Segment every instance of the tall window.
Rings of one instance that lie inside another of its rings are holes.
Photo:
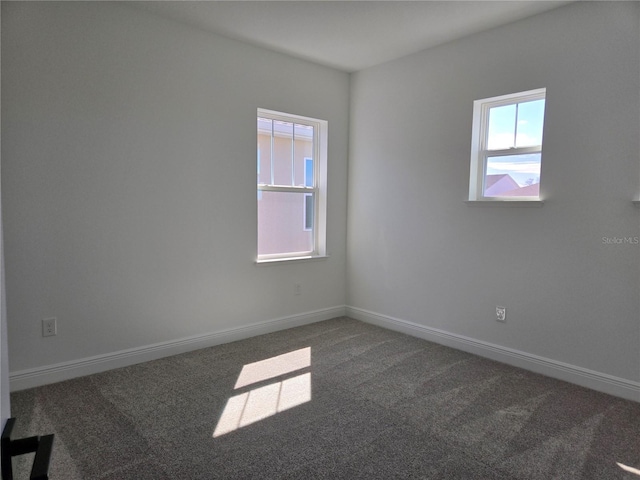
[[[546,88],[531,91],[474,101],[473,136],[472,143],[469,200],[540,200],[539,192],[542,155],[542,144]]]
[[[327,122],[306,117],[259,109],[257,116],[257,146],[258,234],[258,261],[269,261],[325,255],[326,205],[326,168]]]

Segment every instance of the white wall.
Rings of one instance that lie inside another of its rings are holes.
[[[605,245],[602,237],[640,237],[640,210],[630,202],[640,193],[639,177],[640,93],[639,57],[639,5],[635,2],[583,2],[441,46],[352,75],[349,180],[348,275],[349,305],[364,318],[378,318],[395,325],[410,324],[512,351],[628,381],[631,388],[640,378],[640,244]],[[473,100],[543,87],[547,89],[541,192],[546,202],[542,208],[471,207],[467,205]],[[495,322],[495,305],[507,306],[507,324]]]
[[[269,320],[312,321],[347,304],[365,319],[380,318],[416,326],[638,384],[640,378],[640,245],[604,245],[601,238],[640,236],[640,210],[629,201],[639,196],[640,92],[639,6],[636,2],[579,3],[360,72],[349,75],[208,34],[113,2],[2,2],[2,208],[4,216],[10,365],[14,378],[34,373],[37,384],[82,372],[75,362],[92,371],[96,357],[161,344],[226,331],[255,332],[254,323]],[[328,260],[291,265],[256,266],[255,117],[258,106],[329,120],[330,134]],[[541,87],[548,88],[542,184],[543,208],[467,207],[472,100]],[[40,319],[56,315],[59,335],[42,339]],[[507,324],[494,322],[495,304],[507,305]],[[347,172],[349,176],[349,237],[346,243]],[[293,283],[302,283],[302,296],[293,296]]]
[[[9,374],[8,359],[8,349],[6,307],[5,275],[4,272],[4,256],[2,216],[0,212],[0,428],[4,429],[6,421],[10,416]],[[1,138],[0,140],[0,167],[1,165]],[[0,195],[0,210],[1,208],[1,193]],[[0,13],[0,23],[1,21],[1,11]],[[1,48],[1,38],[0,40],[0,50]],[[0,65],[0,72],[2,70]]]
[[[175,340],[249,326],[257,322],[286,318],[309,320],[345,303],[346,196],[349,75],[216,36],[113,2],[2,2],[2,206],[5,216],[6,280],[11,371],[15,373]],[[328,120],[330,133],[328,180],[328,247],[330,259],[278,266],[256,266],[256,109],[260,107]],[[42,338],[41,318],[58,317],[58,336]],[[294,296],[294,283],[302,284],[302,295]]]
[[[4,253],[2,233],[2,220],[0,216],[0,429],[4,428],[7,419],[11,417],[10,396],[9,368],[8,347],[7,319],[6,312],[6,295],[5,284],[4,261]]]

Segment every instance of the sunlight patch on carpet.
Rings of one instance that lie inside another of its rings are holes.
[[[627,472],[632,473],[638,476],[640,476],[640,469],[638,469],[625,465],[621,463],[617,462],[617,464],[619,467]]]
[[[216,427],[213,434],[214,438],[231,432],[307,402],[311,401],[311,374],[309,372],[298,375],[252,389],[229,398]],[[311,361],[311,348],[304,348],[244,366],[233,389],[237,389],[304,369],[310,367]]]
[[[311,349],[308,347],[294,351],[257,362],[245,365],[242,369],[234,388],[237,389],[262,381],[299,370],[310,366],[311,362]]]

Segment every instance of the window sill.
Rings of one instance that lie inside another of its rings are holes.
[[[544,201],[542,200],[466,200],[465,203],[469,206],[496,207],[543,207]]]
[[[264,259],[256,260],[255,263],[257,265],[272,265],[283,264],[293,262],[295,263],[312,261],[321,260],[329,258],[329,255],[313,255],[315,256],[308,255],[310,256],[292,257],[278,258],[268,259]]]
[[[632,202],[636,207],[640,207],[640,200],[633,200]]]

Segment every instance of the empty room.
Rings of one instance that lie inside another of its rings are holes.
[[[243,479],[640,479],[640,1],[362,1],[289,1],[1,2],[1,166],[2,260],[0,351],[3,478],[84,480]]]

